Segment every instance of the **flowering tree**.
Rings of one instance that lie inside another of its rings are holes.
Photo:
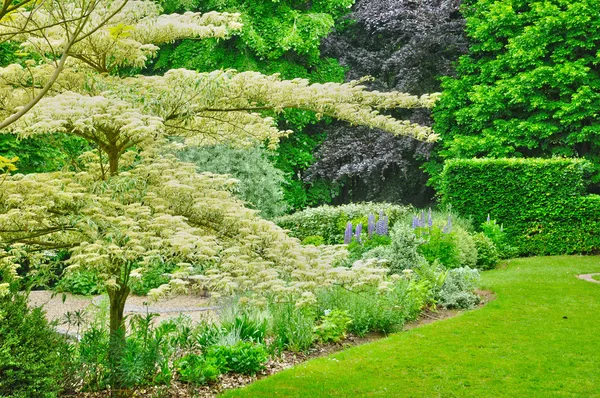
[[[306,301],[312,300],[310,290],[319,284],[336,281],[364,283],[382,281],[385,270],[359,265],[354,269],[332,269],[333,254],[304,248],[273,224],[263,220],[228,193],[233,181],[223,176],[196,173],[194,165],[178,162],[165,150],[172,138],[197,145],[225,142],[243,147],[266,141],[273,145],[289,131],[280,131],[272,118],[265,114],[297,108],[359,124],[425,140],[436,140],[429,128],[380,114],[379,109],[430,107],[436,96],[417,97],[397,92],[383,93],[367,90],[357,82],[345,84],[311,84],[301,79],[288,81],[254,72],[219,71],[203,73],[182,69],[172,70],[161,76],[119,77],[122,67],[140,67],[157,52],[156,44],[186,37],[225,37],[241,29],[237,14],[220,13],[160,15],[160,8],[151,1],[130,1],[107,23],[70,47],[68,61],[46,97],[9,127],[11,132],[22,137],[58,132],[79,136],[89,141],[96,149],[83,155],[86,166],[81,171],[8,176],[0,192],[0,267],[13,273],[23,261],[38,267],[45,265],[50,251],[61,248],[70,250],[69,269],[94,269],[105,283],[110,302],[110,329],[114,337],[123,326],[123,312],[131,278],[160,263],[168,262],[179,266],[170,283],[153,292],[160,295],[174,288],[186,288],[194,279],[199,287],[227,293],[254,290],[271,294],[294,293]],[[15,64],[1,69],[0,97],[5,111],[18,113],[34,94],[22,82],[33,80],[42,85],[48,81],[51,68],[44,62],[24,68]],[[37,35],[23,36],[22,46],[43,55],[68,41],[68,24],[57,24],[44,32],[54,40],[38,40]],[[111,10],[97,8],[91,18],[95,20]]]

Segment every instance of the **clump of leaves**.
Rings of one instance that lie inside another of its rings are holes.
[[[315,335],[321,342],[332,342],[336,343],[345,338],[347,329],[352,322],[352,320],[348,314],[348,311],[343,311],[339,309],[333,310],[326,310],[324,315],[321,320],[321,323],[314,328]]]

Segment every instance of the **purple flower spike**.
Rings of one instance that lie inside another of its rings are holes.
[[[362,223],[360,223],[356,226],[355,237],[356,239],[360,244],[361,240],[361,236],[362,228]]]
[[[418,227],[419,227],[419,220],[417,216],[413,216],[412,221],[412,228],[415,229]]]
[[[373,234],[375,230],[375,217],[373,214],[369,214],[368,219],[368,234],[370,238]]]
[[[448,216],[448,220],[446,226],[444,227],[442,232],[445,234],[452,232],[452,223],[451,216]]]
[[[428,226],[431,228],[433,224],[432,213],[431,208],[429,208],[428,215]]]
[[[388,235],[389,230],[389,226],[388,217],[386,216],[384,216],[383,220],[382,231],[382,235]]]
[[[423,227],[426,225],[426,221],[425,214],[424,210],[421,211],[420,226]]]
[[[490,223],[491,220],[490,215],[489,213],[488,213],[486,222],[489,223]]]
[[[353,231],[353,227],[352,222],[348,222],[347,225],[345,232],[344,239],[344,244],[348,244],[351,243],[352,239]]]

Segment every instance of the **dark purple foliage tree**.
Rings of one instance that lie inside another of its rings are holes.
[[[459,12],[460,0],[358,0],[347,20],[346,27],[331,35],[323,41],[322,50],[324,55],[336,58],[348,69],[347,80],[356,79],[369,74],[376,79],[369,84],[374,89],[385,91],[398,90],[420,95],[441,90],[438,77],[453,74],[453,64],[468,48],[464,30],[464,20]],[[328,129],[328,137],[316,154],[316,161],[307,174],[308,180],[319,177],[337,181],[345,181],[345,189],[339,202],[362,200],[382,200],[425,205],[431,198],[432,191],[425,187],[427,177],[419,168],[432,149],[431,145],[417,142],[409,138],[393,137],[383,132],[337,124]],[[402,116],[423,124],[431,124],[429,111],[420,110]]]

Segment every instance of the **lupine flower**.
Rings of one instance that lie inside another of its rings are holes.
[[[431,208],[429,208],[428,215],[428,226],[431,228],[433,224],[432,213]]]
[[[426,220],[424,210],[421,211],[420,226],[423,227],[426,225]]]
[[[442,231],[444,234],[448,234],[448,233],[452,232],[452,223],[451,216],[448,216],[448,220],[446,225],[445,226]]]
[[[344,244],[347,244],[351,243],[352,239],[353,231],[353,227],[352,222],[348,222],[346,228],[344,238]]]
[[[359,223],[356,227],[355,235],[356,241],[360,243],[361,241],[362,223]]]
[[[368,234],[370,238],[375,230],[375,217],[373,214],[369,214],[368,219]]]
[[[376,230],[375,232],[379,235],[383,236],[388,234],[388,217],[383,214],[381,211],[379,219],[376,224]]]
[[[415,229],[420,226],[419,224],[419,220],[417,216],[413,216],[412,221],[412,228]]]
[[[490,215],[489,213],[488,213],[486,222],[489,223],[490,223],[491,220]]]

